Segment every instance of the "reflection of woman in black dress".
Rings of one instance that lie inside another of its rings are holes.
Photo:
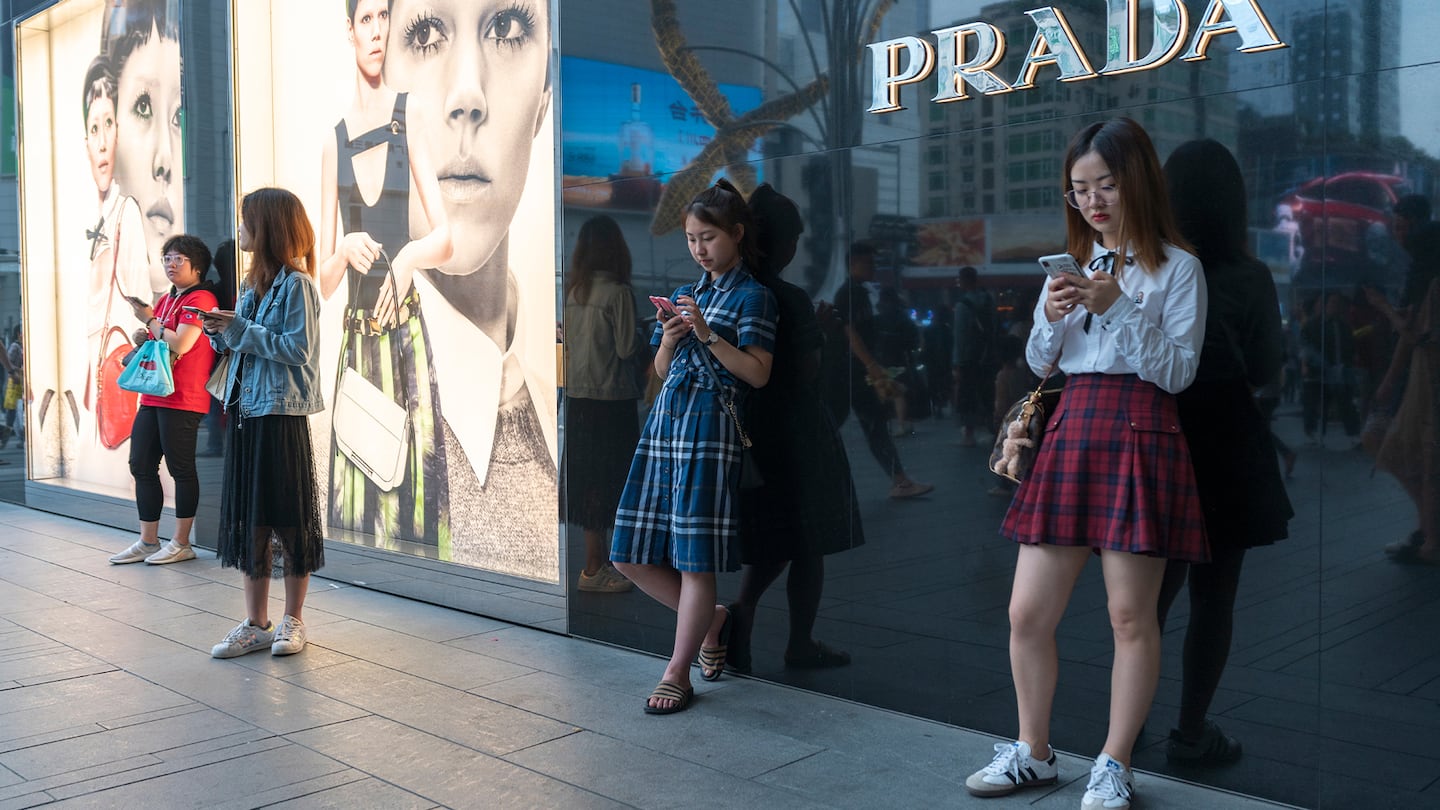
[[[812,632],[823,588],[825,555],[862,545],[863,535],[846,453],[827,410],[821,403],[818,385],[822,336],[809,295],[778,277],[793,258],[803,224],[794,203],[765,183],[753,193],[750,203],[763,260],[755,269],[755,277],[775,294],[780,314],[770,384],[749,393],[744,421],[754,443],[751,451],[765,484],[741,492],[742,579],[737,603],[729,607],[736,621],[727,655],[732,670],[751,671],[750,639],[757,605],[763,593],[790,565],[786,586],[790,626],[784,661],[791,668],[837,667],[849,664],[850,656],[813,639]]]
[[[397,541],[435,547],[442,558],[449,543],[445,498],[427,492],[445,480],[445,454],[436,418],[438,395],[418,298],[411,283],[415,270],[440,264],[451,255],[450,235],[434,172],[419,140],[410,138],[406,120],[407,95],[393,92],[381,80],[389,23],[388,0],[350,0],[348,27],[356,58],[356,96],[344,118],[336,124],[334,141],[326,144],[322,172],[322,211],[319,243],[321,292],[328,298],[345,282],[347,303],[337,385],[350,368],[410,413],[404,473],[398,483],[378,482],[342,452],[333,433],[330,462],[329,523],[331,529],[374,536],[354,538],[382,544]],[[416,223],[429,223],[422,238],[410,240],[413,209]],[[418,198],[412,206],[412,183]]]

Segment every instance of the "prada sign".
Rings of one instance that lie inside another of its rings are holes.
[[[1033,88],[1037,72],[1044,67],[1057,67],[1060,81],[1077,81],[1158,68],[1178,57],[1185,61],[1203,61],[1214,38],[1232,33],[1241,39],[1237,50],[1249,53],[1288,47],[1278,39],[1257,0],[1210,0],[1191,34],[1188,10],[1182,0],[1107,0],[1107,49],[1105,66],[1096,72],[1061,10],[1051,5],[1024,12],[1038,27],[1016,78],[1008,83],[992,71],[1006,55],[1006,34],[990,22],[974,22],[934,31],[935,43],[911,35],[867,45],[873,56],[871,113],[886,113],[905,109],[899,102],[900,88],[935,75],[938,89],[931,101],[945,103],[968,99],[970,88],[988,96]],[[1142,3],[1152,7],[1154,38],[1148,54],[1139,54],[1139,25]]]

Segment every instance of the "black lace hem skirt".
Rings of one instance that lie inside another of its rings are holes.
[[[267,416],[243,418],[233,413],[229,424],[220,515],[218,553],[222,566],[240,568],[247,576],[258,579],[271,576],[272,566],[283,569],[284,576],[305,576],[324,566],[323,532],[314,470],[312,441],[306,416]]]

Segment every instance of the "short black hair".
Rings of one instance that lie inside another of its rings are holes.
[[[874,257],[877,252],[875,245],[871,242],[867,240],[860,240],[852,243],[849,250],[849,254],[850,258]]]
[[[1395,215],[1403,217],[1414,222],[1423,222],[1431,219],[1432,209],[1429,199],[1423,195],[1417,194],[1410,194],[1402,197],[1395,203],[1393,211]]]
[[[103,97],[111,99],[113,106],[116,96],[116,81],[110,60],[102,54],[93,59],[85,74],[82,101],[82,120],[88,124],[88,112],[94,101]]]
[[[200,278],[203,282],[211,265],[212,257],[211,252],[202,239],[188,234],[178,234],[166,240],[162,248],[162,255],[174,252],[185,256],[198,271]]]

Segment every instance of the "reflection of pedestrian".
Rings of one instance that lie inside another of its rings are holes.
[[[923,495],[933,490],[933,485],[914,481],[906,473],[887,429],[888,407],[876,391],[877,386],[889,388],[889,376],[872,351],[879,341],[874,310],[864,283],[874,279],[875,247],[867,242],[858,242],[851,246],[849,276],[845,285],[837,291],[831,313],[842,324],[850,358],[848,366],[840,365],[833,370],[846,375],[849,387],[848,410],[833,414],[838,427],[853,410],[866,438],[870,452],[891,479],[890,498],[908,498]]]
[[[650,596],[677,613],[674,652],[661,679],[645,705],[646,713],[667,714],[686,709],[693,697],[689,670],[698,651],[703,679],[718,680],[726,663],[732,614],[715,603],[716,572],[738,568],[738,491],[740,482],[742,441],[736,415],[723,404],[731,395],[742,402],[749,390],[766,385],[770,375],[776,317],[775,297],[752,277],[747,268],[755,265],[754,233],[743,196],[724,179],[694,199],[685,209],[685,233],[692,256],[705,271],[698,282],[680,287],[670,298],[680,312],[658,323],[651,342],[657,349],[654,366],[666,381],[646,421],[617,513],[611,556],[619,570]]]
[[[152,307],[137,300],[131,304],[135,315],[145,326],[133,336],[137,344],[152,340],[164,340],[173,359],[174,392],[166,396],[142,395],[130,434],[129,464],[134,480],[141,535],[127,550],[109,558],[112,564],[136,563],[165,564],[195,559],[190,536],[199,500],[199,480],[195,465],[195,444],[200,421],[208,411],[211,399],[206,387],[215,357],[209,341],[203,339],[200,317],[182,306],[207,311],[217,308],[217,299],[203,280],[211,262],[210,251],[198,237],[182,234],[166,240],[162,262],[174,287]],[[158,535],[164,496],[158,472],[162,457],[174,483],[176,525],[170,540],[161,547]]]
[[[967,265],[959,271],[957,285],[957,302],[954,309],[954,347],[956,390],[956,416],[962,428],[960,443],[964,446],[975,446],[975,427],[983,426],[994,395],[994,377],[998,369],[997,356],[997,336],[995,303],[991,295],[978,285],[978,270]]]
[[[1033,467],[1020,486],[1003,522],[1002,533],[1019,543],[1010,607],[1010,658],[1017,699],[1019,734],[1015,743],[997,745],[995,759],[965,782],[970,793],[988,797],[1057,781],[1056,758],[1050,746],[1050,725],[1058,668],[1056,631],[1082,569],[1096,552],[1101,560],[1114,643],[1108,731],[1082,800],[1084,808],[1129,808],[1134,792],[1130,756],[1158,684],[1160,640],[1156,598],[1168,558],[1204,562],[1209,554],[1188,449],[1177,429],[1175,393],[1189,386],[1196,373],[1205,318],[1205,288],[1199,262],[1181,247],[1185,243],[1171,217],[1162,171],[1148,135],[1132,120],[1121,118],[1084,127],[1070,142],[1064,163],[1068,252],[1090,267],[1087,277],[1063,276],[1046,281],[1026,350],[1030,369],[1041,375],[1056,361],[1066,376],[1065,388]]]
[[[319,383],[319,294],[315,282],[314,235],[302,204],[290,191],[267,187],[247,194],[242,201],[238,248],[253,255],[244,293],[236,311],[202,315],[202,323],[214,349],[233,354],[225,386],[229,422],[220,513],[218,552],[222,566],[242,570],[247,617],[212,648],[212,657],[227,659],[269,647],[275,656],[300,652],[308,641],[302,613],[310,575],[324,565],[323,535],[308,417],[325,407]],[[283,561],[285,599],[284,614],[278,627],[267,618],[274,549]]]
[[[556,494],[558,490],[553,315],[545,315],[542,328],[535,327],[535,304],[522,300],[521,274],[541,274],[550,285],[554,263],[512,268],[510,261],[511,223],[522,225],[525,238],[548,240],[549,222],[514,222],[530,165],[532,142],[543,125],[550,102],[550,4],[532,4],[522,13],[468,0],[393,0],[384,68],[385,84],[410,96],[409,123],[425,141],[441,186],[444,212],[455,237],[451,259],[416,275],[441,406],[431,412],[444,439],[446,481],[434,490],[448,494],[452,561],[548,581],[558,574]]]
[[[1315,310],[1301,330],[1302,358],[1302,411],[1304,432],[1309,440],[1318,441],[1325,435],[1329,412],[1338,416],[1347,436],[1354,437],[1360,433],[1360,418],[1355,406],[1353,378],[1354,339],[1347,317],[1346,297],[1340,292],[1333,291],[1316,300]]]
[[[617,222],[604,215],[591,218],[580,227],[564,292],[565,356],[566,473],[568,521],[582,526],[586,557],[576,585],[580,591],[610,593],[629,591],[633,586],[607,560],[606,535],[613,526],[618,502],[639,437],[637,403],[643,392],[632,359],[639,353],[648,356],[637,335],[633,293],[630,286],[631,256]]]
[[[844,446],[820,398],[818,379],[823,339],[808,294],[778,277],[793,258],[803,224],[794,203],[764,183],[749,199],[761,258],[756,265],[756,278],[775,294],[779,314],[773,363],[768,385],[750,393],[744,419],[753,440],[752,455],[765,483],[740,492],[741,581],[736,603],[731,605],[734,627],[727,656],[730,667],[745,674],[752,670],[750,638],[760,597],[788,566],[786,593],[789,615],[789,633],[783,661],[791,668],[821,668],[848,665],[850,655],[814,639],[813,632],[824,584],[824,556],[863,544],[863,531]]]
[[[1172,761],[1214,765],[1240,757],[1242,746],[1206,718],[1230,651],[1234,604],[1246,549],[1288,537],[1287,521],[1293,514],[1270,438],[1269,418],[1259,410],[1251,389],[1277,381],[1283,364],[1283,342],[1277,294],[1268,268],[1248,253],[1246,195],[1240,168],[1229,151],[1214,140],[1198,140],[1178,146],[1165,165],[1171,203],[1182,233],[1196,248],[1205,273],[1208,302],[1205,336],[1195,382],[1178,396],[1181,423],[1190,449],[1211,552],[1210,562],[1168,561],[1159,602],[1161,628],[1171,605],[1188,579],[1190,612],[1184,647],[1179,723],[1170,733],[1166,756]]]
[[[335,421],[332,426],[329,472],[329,527],[373,544],[417,543],[435,550],[449,542],[447,493],[433,491],[446,476],[443,435],[433,416],[439,400],[427,331],[412,283],[415,269],[438,266],[451,256],[450,234],[438,184],[422,138],[413,136],[407,121],[407,94],[393,91],[381,81],[389,26],[389,0],[348,0],[347,28],[355,59],[356,92],[347,111],[323,146],[318,283],[327,298],[344,284],[344,325],[335,400],[362,392],[390,400],[410,414],[405,439],[403,473],[398,480],[374,476],[366,463],[351,458],[346,449],[364,444],[365,436],[341,435],[346,430],[363,432],[366,427]],[[421,238],[410,240],[412,223],[420,226]]]

